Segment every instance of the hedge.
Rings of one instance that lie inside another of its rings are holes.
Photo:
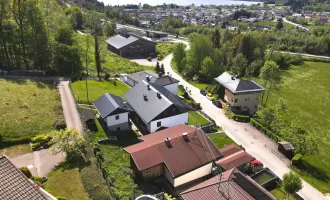
[[[40,147],[47,148],[51,146],[53,144],[51,140],[52,140],[52,136],[50,135],[45,134],[41,134],[41,135],[36,136],[31,140],[33,144],[32,145],[32,150],[36,150],[40,148]]]
[[[245,115],[243,115],[233,114],[232,117],[235,121],[244,122],[250,122],[250,117]]]
[[[256,120],[253,118],[251,118],[250,121],[251,125],[253,125],[255,127],[267,136],[269,137],[276,142],[283,141],[283,139],[277,135],[276,134],[265,127]]]

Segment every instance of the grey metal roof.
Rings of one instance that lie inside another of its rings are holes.
[[[138,38],[133,36],[128,36],[130,37],[126,38],[118,34],[118,35],[112,37],[106,40],[105,42],[110,45],[116,48],[116,49],[120,49],[125,46],[134,42],[138,40]]]
[[[151,83],[147,83],[147,82],[143,80],[126,93],[125,92],[124,97],[128,103],[135,111],[141,118],[143,120],[147,123],[151,121],[169,107],[174,104],[178,108],[183,112],[193,109],[191,107],[181,100],[178,96],[174,95],[165,88]],[[157,98],[157,93],[161,93],[161,98]],[[147,85],[150,85],[150,91],[147,86]],[[144,99],[144,95],[146,96],[147,100]]]
[[[163,86],[179,82],[180,81],[170,76],[165,76],[159,77],[159,75],[152,71],[148,70],[144,71],[134,73],[125,75],[130,79],[134,80],[136,82],[140,82],[143,80],[147,81],[147,77],[149,77],[150,83],[153,83],[157,85]]]
[[[127,112],[131,111],[130,107],[129,107],[126,105],[121,97],[107,93],[105,93],[100,97],[93,103],[96,108],[99,112],[102,118],[104,118],[116,112],[118,115],[118,113]]]
[[[148,30],[145,32],[148,32],[158,34],[164,34],[168,35],[169,33],[158,31]]]
[[[82,111],[82,115],[85,122],[87,122],[89,120],[94,120],[94,115],[92,110],[90,109],[86,109]]]
[[[290,142],[284,141],[282,141],[280,142],[277,143],[281,145],[286,149],[284,150],[294,150],[294,148]]]
[[[9,161],[9,159],[4,156],[0,155],[0,199],[3,200],[47,200],[47,199],[35,185],[18,169]]]
[[[233,93],[237,93],[254,92],[259,92],[266,91],[264,90],[266,89],[259,85],[255,82],[251,80],[242,80],[233,76],[226,72],[223,72],[219,77],[215,78],[215,80]]]

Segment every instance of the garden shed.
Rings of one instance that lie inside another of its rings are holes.
[[[279,152],[280,152],[286,156],[287,158],[292,159],[294,156],[294,148],[290,142],[284,141],[280,141],[282,142],[278,142],[278,148]]]

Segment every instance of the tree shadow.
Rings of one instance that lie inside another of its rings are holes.
[[[50,80],[42,80],[27,78],[23,78],[5,77],[0,77],[9,82],[20,85],[26,85],[28,80],[37,86],[38,88],[43,89],[47,88],[48,89],[56,88],[58,82],[54,82]]]

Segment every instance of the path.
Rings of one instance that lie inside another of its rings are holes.
[[[303,57],[312,57],[317,58],[330,59],[330,56],[326,56],[316,55],[303,53],[299,53],[284,51],[273,51],[275,52],[279,52],[287,54],[296,55],[301,55]]]
[[[170,73],[174,78],[178,79],[183,86],[188,88],[188,90],[191,90],[192,98],[197,102],[201,104],[203,111],[213,119],[214,119],[217,125],[222,127],[224,132],[232,139],[238,144],[242,145],[246,150],[249,153],[259,160],[264,163],[264,165],[274,172],[278,176],[281,178],[284,174],[290,171],[289,167],[288,169],[289,160],[285,158],[281,158],[274,154],[273,151],[278,152],[276,143],[275,143],[259,131],[249,124],[236,122],[236,121],[228,119],[225,115],[222,109],[217,108],[204,96],[200,94],[200,90],[188,83],[180,76],[173,70],[170,64],[174,54],[170,54],[160,63],[164,63],[165,71]],[[307,183],[308,182],[303,181],[303,189],[298,193],[306,200],[318,200],[327,199],[324,195]],[[189,44],[184,41],[177,40],[177,42],[182,42],[186,44],[189,49]]]
[[[301,25],[288,20],[286,18],[282,18],[283,22],[285,22],[291,24],[295,26],[303,29],[309,31],[309,29]]]
[[[45,176],[56,166],[65,159],[65,153],[54,155],[52,155],[49,149],[42,149],[44,150],[35,151],[31,153],[26,154],[10,159],[16,167],[28,166],[32,167],[31,171],[34,176]],[[61,95],[61,99],[64,115],[66,122],[68,128],[75,127],[80,135],[84,134],[84,129],[81,122],[79,113],[77,111],[75,102],[69,87],[69,81],[61,81],[58,87]]]

